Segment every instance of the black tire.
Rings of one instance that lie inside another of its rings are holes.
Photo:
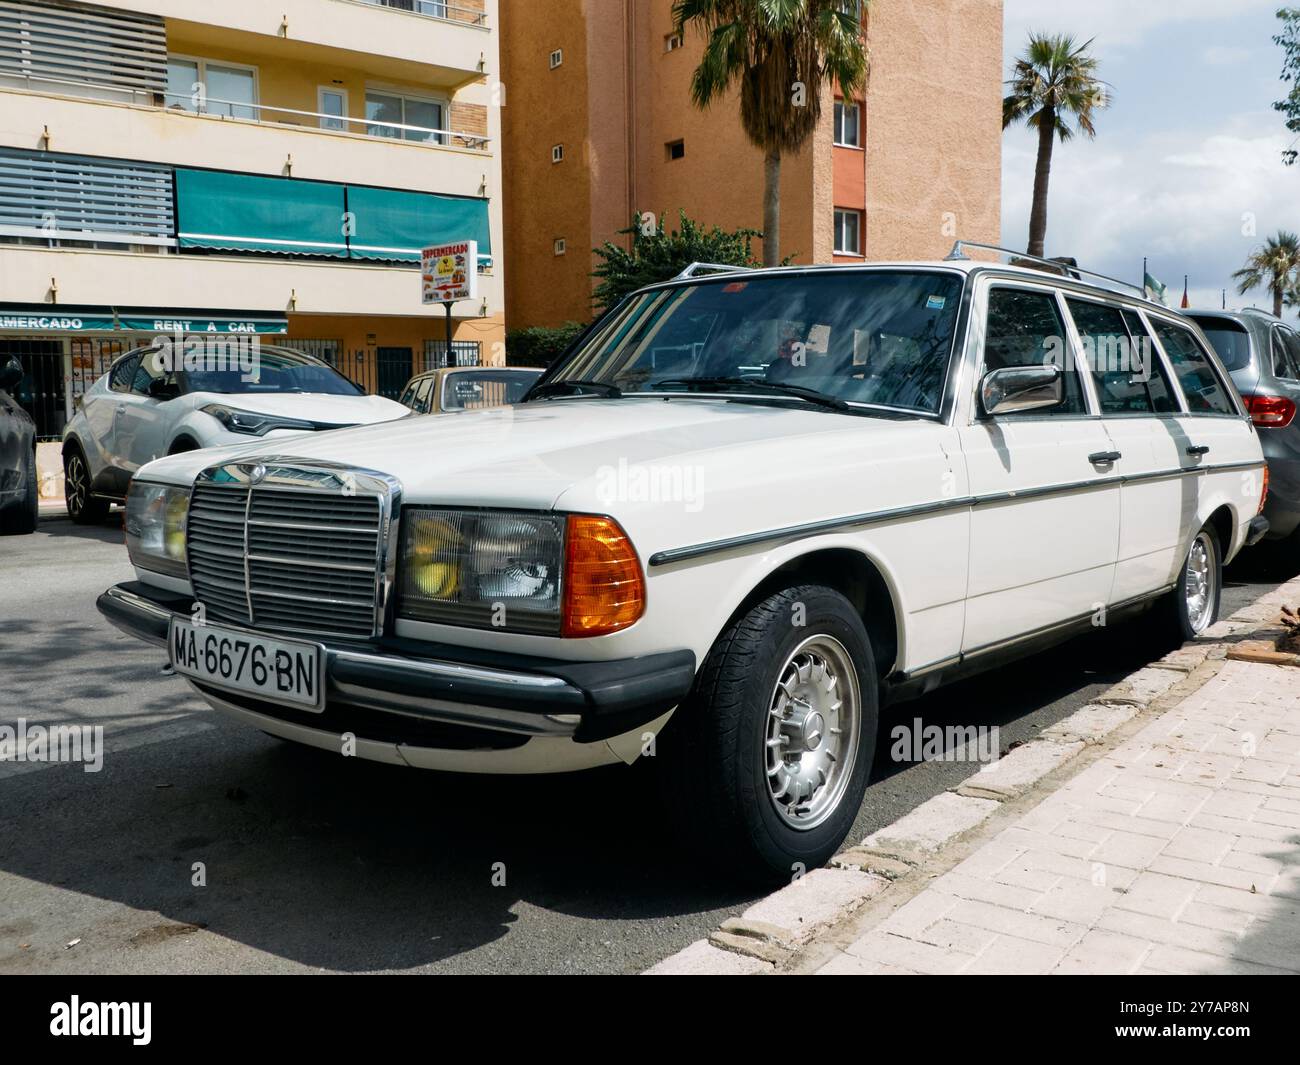
[[[1197,533],[1182,560],[1176,587],[1161,604],[1164,625],[1171,637],[1181,643],[1195,639],[1218,620],[1223,580],[1222,548],[1217,533],[1211,524],[1206,524]],[[1189,605],[1190,561],[1199,543],[1207,551],[1211,584],[1208,596],[1208,609],[1200,618],[1194,618]]]
[[[91,497],[90,490],[91,483],[88,464],[80,448],[75,445],[67,449],[64,454],[65,498],[69,515],[75,523],[85,525],[97,524],[106,520],[110,507],[109,502]]]
[[[27,453],[24,464],[24,491],[21,497],[0,510],[0,534],[9,535],[31,534],[36,530],[39,519],[39,490],[34,451]]]
[[[782,882],[824,864],[840,847],[856,818],[867,785],[875,749],[878,714],[876,665],[863,621],[850,602],[838,592],[823,586],[802,584],[771,594],[739,615],[719,637],[705,661],[692,692],[665,729],[656,762],[665,799],[673,809],[688,840],[730,876],[767,884]],[[827,636],[846,653],[856,674],[858,711],[857,744],[847,744],[855,756],[835,803],[815,827],[796,830],[781,814],[768,782],[768,744],[777,686],[797,650]],[[800,603],[803,626],[795,622]]]

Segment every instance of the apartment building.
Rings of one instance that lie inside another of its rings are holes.
[[[510,102],[504,113],[506,256],[512,267],[507,286],[507,315],[512,328],[591,318],[591,248],[616,237],[636,213],[650,212],[674,225],[680,208],[704,224],[762,229],[763,159],[742,131],[736,97],[700,113],[690,102],[690,81],[705,44],[698,31],[673,33],[671,0],[504,0],[501,63]],[[804,151],[782,163],[781,251],[803,264],[942,257],[957,237],[996,242],[1000,228],[1002,0],[845,0],[864,22],[872,66],[868,89],[854,100],[825,96],[820,126]]]
[[[448,361],[502,361],[504,321],[499,108],[497,0],[110,0],[0,0],[0,360],[16,353],[30,369],[24,388],[43,437],[56,439],[77,398],[116,354],[161,332],[251,333],[321,355],[373,391],[395,396],[411,373]],[[452,349],[448,352],[443,308],[422,305],[418,251],[427,244],[473,238],[479,245],[479,301],[454,304]]]

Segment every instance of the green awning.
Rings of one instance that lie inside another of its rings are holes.
[[[178,241],[181,248],[206,248],[226,251],[261,252],[278,255],[307,255],[346,258],[348,254],[345,230],[343,185],[232,173],[177,169],[175,173]]]
[[[351,258],[360,259],[419,262],[422,247],[459,240],[477,240],[480,256],[491,253],[487,200],[425,193],[347,186],[347,209],[355,220],[355,231],[349,239]]]
[[[265,316],[253,316],[234,318],[185,315],[164,310],[148,317],[134,316],[120,318],[121,329],[128,331],[166,334],[183,333],[187,334],[238,335],[275,335],[287,333],[287,317]]]
[[[45,333],[52,332],[100,332],[113,330],[115,325],[111,310],[106,308],[86,313],[78,311],[47,307],[21,308],[0,310],[0,331]]]

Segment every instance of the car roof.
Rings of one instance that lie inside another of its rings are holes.
[[[964,258],[948,258],[941,260],[885,260],[856,263],[792,265],[775,267],[722,269],[716,267],[714,272],[683,276],[646,286],[639,292],[727,279],[813,275],[900,270],[917,270],[956,273],[969,277],[986,273],[1065,288],[1169,314],[1177,314],[1178,310],[1148,298],[1138,286],[1105,277],[1106,285],[1088,280],[1091,275],[1069,264],[1045,260],[1043,266],[1037,267]]]

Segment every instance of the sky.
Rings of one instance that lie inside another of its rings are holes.
[[[1188,274],[1192,306],[1219,307],[1226,286],[1228,308],[1272,305],[1264,290],[1239,297],[1230,276],[1265,237],[1281,228],[1300,232],[1300,165],[1284,166],[1280,154],[1298,140],[1270,104],[1286,95],[1280,75],[1284,53],[1272,40],[1281,25],[1274,15],[1283,0],[1089,0],[1087,4],[1057,0],[1005,0],[1004,78],[1031,31],[1062,32],[1093,40],[1101,78],[1111,86],[1111,104],[1098,116],[1096,140],[1079,137],[1055,147],[1048,212],[1047,255],[1073,255],[1082,267],[1138,283],[1146,256],[1150,272],[1169,287],[1168,300],[1177,307]],[[1006,131],[1003,147],[1002,244],[1019,249],[1026,244],[1036,149],[1035,135],[1022,125]]]

